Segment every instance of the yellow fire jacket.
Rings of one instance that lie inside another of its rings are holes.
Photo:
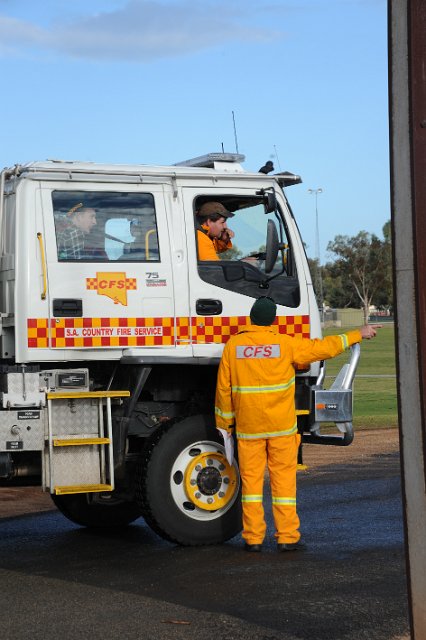
[[[295,410],[295,366],[302,366],[336,356],[353,344],[362,341],[360,330],[351,331],[340,335],[327,337],[321,340],[292,337],[278,333],[274,327],[252,325],[230,338],[224,349],[218,372],[215,404],[216,426],[231,433],[234,423],[236,424],[236,437],[242,439],[252,439],[291,435],[297,432],[297,420]]]

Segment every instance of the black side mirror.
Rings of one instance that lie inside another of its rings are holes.
[[[255,192],[263,197],[263,202],[265,210],[265,214],[272,213],[277,210],[277,201],[275,191],[274,189],[268,190],[260,189],[262,190]]]
[[[279,241],[277,229],[274,221],[269,219],[267,225],[266,246],[265,273],[270,273],[275,265],[277,259],[279,248]]]
[[[269,191],[265,192],[264,197],[265,213],[271,213],[276,211],[277,207],[277,202],[276,198],[275,191]]]

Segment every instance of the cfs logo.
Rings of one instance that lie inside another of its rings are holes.
[[[89,290],[96,290],[99,295],[103,295],[108,297],[114,301],[114,304],[122,304],[123,306],[127,306],[127,290],[137,290],[137,285],[136,278],[127,278],[125,272],[96,272],[96,278],[86,278],[86,288]]]
[[[276,358],[280,357],[280,344],[270,344],[268,345],[250,345],[244,346],[240,345],[236,347],[236,356],[238,359],[245,358]]]

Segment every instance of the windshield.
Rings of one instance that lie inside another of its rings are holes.
[[[266,213],[261,197],[227,196],[215,196],[215,201],[198,198],[194,204],[198,247],[198,270],[201,278],[223,288],[256,297],[267,290],[274,295],[277,302],[293,307],[298,306],[300,298],[298,281],[289,233],[281,213]],[[268,220],[274,221],[283,249],[279,253],[271,272],[266,273],[265,264]],[[225,219],[214,220],[216,212],[225,211]],[[213,212],[213,221],[201,215],[205,212]],[[232,217],[226,212],[232,212]]]

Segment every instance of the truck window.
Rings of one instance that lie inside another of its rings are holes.
[[[16,198],[15,194],[8,194],[5,196],[4,207],[4,214],[2,222],[3,225],[1,243],[1,254],[3,255],[14,254],[15,248],[16,222],[15,210],[16,206]]]
[[[218,260],[198,260],[198,273],[203,280],[225,289],[254,297],[265,294],[263,283],[272,276],[277,276],[267,284],[268,295],[272,296],[277,303],[290,307],[297,307],[300,303],[300,291],[290,236],[284,224],[282,241],[285,246],[284,255],[280,252],[273,270],[269,275],[265,273],[265,262],[266,238],[268,219],[276,220],[274,213],[266,215],[263,204],[257,197],[228,196],[209,198],[219,201],[234,215],[226,219],[226,226],[233,231],[232,247],[228,248],[224,242],[215,242],[215,249]],[[198,212],[203,202],[208,202],[207,197],[198,198],[194,204],[194,211]],[[195,214],[197,246],[199,246],[200,220]]]
[[[52,203],[54,215],[58,261],[112,262],[116,261],[137,262],[158,262],[160,258],[154,196],[148,193],[142,193],[65,191],[55,190],[52,194]]]

